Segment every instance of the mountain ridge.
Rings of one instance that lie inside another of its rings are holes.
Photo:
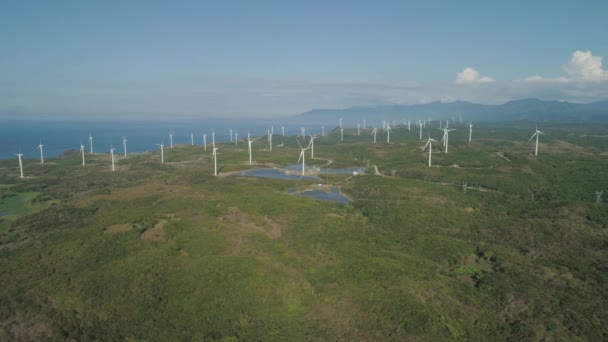
[[[296,118],[311,121],[326,121],[330,119],[356,120],[360,121],[365,119],[370,120],[378,119],[383,120],[403,120],[432,119],[436,120],[457,119],[461,117],[466,121],[495,121],[514,120],[574,122],[579,121],[589,122],[594,121],[608,121],[608,100],[585,103],[576,103],[564,101],[548,100],[543,100],[536,98],[524,98],[507,102],[498,105],[486,104],[481,104],[465,101],[458,101],[444,102],[436,101],[422,104],[371,106],[367,107],[361,106],[338,109],[313,109],[297,115]]]

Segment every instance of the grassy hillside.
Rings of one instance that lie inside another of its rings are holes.
[[[20,180],[17,160],[3,161],[0,171],[0,340],[56,339],[93,340],[509,340],[604,340],[608,338],[608,202],[608,127],[560,125],[541,127],[548,135],[541,138],[540,155],[534,158],[530,123],[506,123],[475,126],[472,143],[467,143],[468,127],[458,127],[450,136],[450,153],[433,152],[433,167],[427,167],[417,129],[394,128],[389,145],[382,134],[374,145],[368,131],[357,137],[354,130],[346,130],[343,143],[337,131],[315,141],[315,160],[306,159],[313,165],[336,167],[367,166],[366,176],[320,175],[321,181],[298,181],[230,176],[231,172],[270,165],[295,164],[300,150],[292,136],[283,145],[267,152],[264,139],[254,142],[254,165],[248,165],[247,145],[219,144],[218,165],[222,174],[214,178],[211,151],[198,146],[181,146],[165,150],[165,165],[157,152],[118,158],[116,173],[111,171],[109,155],[87,155],[87,166],[80,166],[80,153],[72,152],[39,166],[35,160],[24,161],[26,178]],[[336,185],[354,202],[346,205],[291,195],[288,190],[314,188],[317,183]],[[598,204],[594,191],[603,190],[606,194]],[[442,132],[430,131],[438,141]],[[384,175],[375,177],[374,166]],[[284,142],[275,135],[275,145]]]

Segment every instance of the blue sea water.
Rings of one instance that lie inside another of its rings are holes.
[[[232,129],[238,132],[239,139],[246,139],[248,130],[253,136],[260,137],[266,135],[266,131],[274,124],[274,135],[281,135],[281,126],[285,126],[285,135],[297,135],[300,127],[305,127],[307,132],[318,133],[321,129],[321,125],[284,124],[275,122],[254,120],[224,120],[218,119],[202,120],[194,121],[50,121],[8,120],[0,121],[0,160],[11,158],[16,158],[15,154],[23,153],[25,158],[39,159],[40,153],[36,148],[42,142],[45,158],[59,156],[66,150],[79,150],[81,142],[89,152],[89,132],[93,137],[93,152],[98,153],[109,153],[111,146],[115,148],[116,153],[123,153],[122,137],[127,139],[127,149],[129,153],[155,150],[159,148],[156,144],[164,143],[169,146],[169,131],[173,131],[173,144],[190,144],[190,133],[194,132],[194,144],[203,145],[203,134],[207,133],[207,143],[211,144],[211,132],[215,132],[216,142],[229,141],[229,130]]]

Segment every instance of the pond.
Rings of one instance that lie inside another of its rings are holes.
[[[332,187],[330,193],[323,190],[308,190],[300,192],[299,193],[292,189],[288,192],[301,196],[309,197],[315,199],[319,200],[337,202],[337,203],[346,204],[350,203],[351,201],[343,195],[338,187]]]
[[[245,176],[258,177],[271,178],[293,180],[319,180],[319,177],[307,176],[303,176],[299,174],[294,174],[288,173],[279,169],[267,168],[269,169],[256,169],[244,171],[238,173],[239,176]]]
[[[345,174],[349,175],[358,174],[362,174],[366,171],[364,167],[355,167],[339,169],[321,168],[316,167],[312,166],[305,166],[305,170],[314,170],[320,173],[337,174]],[[301,165],[297,164],[291,164],[286,167],[287,169],[292,170],[301,170]]]

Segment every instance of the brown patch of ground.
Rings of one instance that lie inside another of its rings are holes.
[[[235,206],[228,208],[228,214],[222,217],[221,220],[230,222],[238,226],[242,230],[246,232],[261,233],[272,239],[275,239],[281,236],[281,226],[267,217],[264,217],[265,224],[261,226],[255,223],[247,213],[243,211],[239,208]]]
[[[6,319],[0,321],[0,340],[9,341],[28,341],[47,340],[52,334],[52,326],[51,322],[38,319],[28,319],[22,311],[18,310]]]
[[[164,226],[167,222],[167,220],[159,220],[155,225],[154,227],[146,230],[140,235],[140,238],[144,240],[155,241],[165,241],[166,239],[165,237]]]
[[[118,224],[116,225],[109,226],[103,229],[104,234],[115,234],[125,232],[131,230],[132,226],[129,224]]]

